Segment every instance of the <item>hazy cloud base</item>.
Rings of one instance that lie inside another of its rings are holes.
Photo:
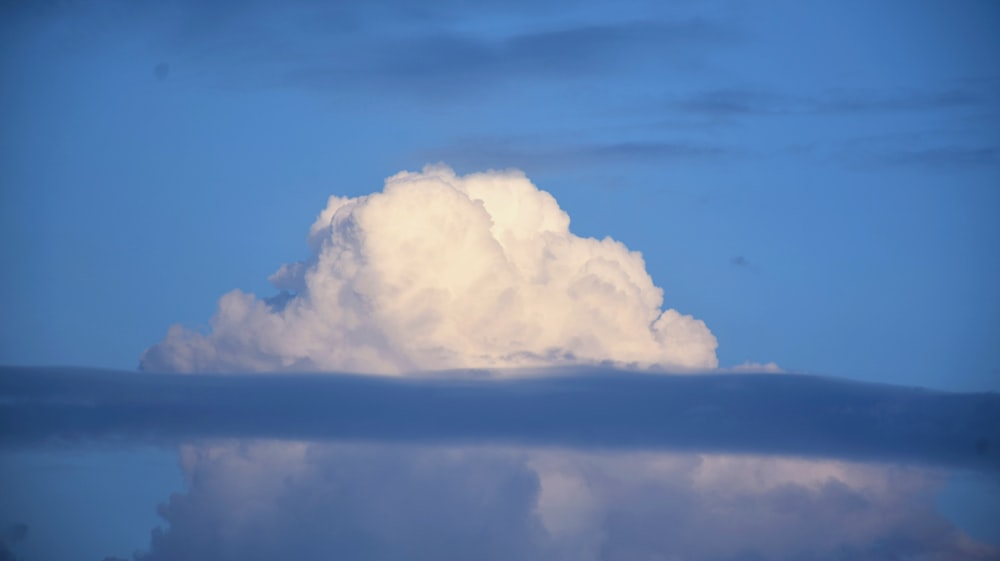
[[[998,550],[970,539],[934,510],[933,495],[943,482],[940,474],[911,468],[769,457],[652,453],[586,453],[562,450],[479,447],[426,447],[243,441],[188,447],[181,450],[190,490],[174,496],[159,509],[168,526],[154,531],[149,549],[134,556],[138,560],[247,560],[344,558],[374,560],[508,559],[561,561],[718,560],[888,560],[908,559],[961,560],[994,559]]]

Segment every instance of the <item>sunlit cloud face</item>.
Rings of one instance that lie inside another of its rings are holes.
[[[142,368],[157,371],[346,371],[396,374],[415,370],[592,363],[602,362],[669,369],[705,369],[717,367],[716,339],[702,321],[670,309],[662,310],[663,291],[653,284],[640,254],[609,238],[580,238],[569,231],[569,217],[550,194],[537,188],[520,171],[490,172],[460,176],[445,166],[431,166],[418,173],[404,171],[388,179],[382,192],[350,199],[333,196],[309,231],[310,259],[282,266],[270,279],[282,295],[267,300],[236,290],[222,297],[207,335],[174,326],[165,339],[143,354]]]

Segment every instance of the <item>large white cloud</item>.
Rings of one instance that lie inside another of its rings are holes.
[[[356,198],[331,197],[309,232],[311,259],[283,266],[270,278],[276,287],[295,297],[264,299],[237,290],[223,296],[206,335],[174,325],[164,340],[144,352],[143,369],[170,371],[232,371],[343,370],[392,374],[424,369],[478,368],[602,362],[669,369],[704,369],[716,367],[716,340],[702,321],[670,309],[662,310],[662,290],[653,284],[640,254],[609,238],[601,240],[578,237],[569,231],[569,218],[549,193],[539,190],[519,171],[490,172],[459,176],[443,164],[389,177],[382,192]]]

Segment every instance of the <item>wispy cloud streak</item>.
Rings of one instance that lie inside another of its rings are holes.
[[[928,91],[904,91],[890,92],[868,91],[834,91],[812,96],[798,96],[769,91],[745,89],[718,89],[702,92],[670,102],[669,107],[688,113],[722,117],[743,116],[808,114],[821,115],[871,114],[944,110],[988,106],[992,101],[992,96],[985,92],[974,89],[959,89]]]
[[[493,167],[518,167],[533,171],[575,169],[620,164],[674,165],[689,163],[713,163],[742,156],[742,151],[723,145],[678,141],[628,141],[608,143],[584,143],[554,139],[546,142],[525,138],[479,136],[463,138],[447,145],[431,149],[422,149],[414,154],[417,158],[429,161],[449,161],[477,169]]]

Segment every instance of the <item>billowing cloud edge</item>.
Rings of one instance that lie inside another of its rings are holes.
[[[518,170],[492,171],[461,176],[442,164],[389,177],[381,192],[354,198],[332,196],[309,230],[310,258],[281,266],[269,279],[281,293],[265,299],[235,289],[221,298],[207,334],[174,325],[165,338],[142,354],[141,369],[153,371],[204,372],[277,371],[346,371],[397,375],[416,371],[467,368],[503,369],[571,364],[611,364],[660,370],[689,371],[715,368],[717,341],[703,321],[663,306],[663,293],[647,274],[641,254],[608,237],[600,240],[575,236],[569,229],[569,217],[550,194],[537,188]]]

